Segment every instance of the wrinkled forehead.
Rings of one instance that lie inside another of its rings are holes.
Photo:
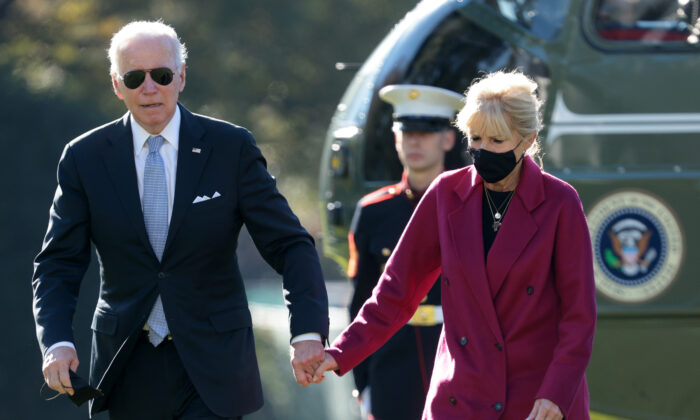
[[[117,50],[118,54],[118,59],[121,69],[127,71],[134,68],[145,69],[149,69],[164,66],[175,68],[176,61],[175,56],[176,52],[171,39],[165,36],[159,35],[145,35],[135,34],[135,35],[123,41]]]

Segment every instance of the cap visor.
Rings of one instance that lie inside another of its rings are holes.
[[[434,132],[441,131],[447,129],[450,125],[448,119],[428,118],[402,118],[395,122],[397,128],[403,131],[411,131]]]

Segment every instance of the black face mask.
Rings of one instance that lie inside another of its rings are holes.
[[[516,162],[514,150],[517,146],[511,150],[503,153],[497,153],[482,149],[478,149],[468,148],[468,152],[471,156],[478,174],[488,183],[494,183],[500,181],[510,174],[519,162],[524,158],[525,151]]]

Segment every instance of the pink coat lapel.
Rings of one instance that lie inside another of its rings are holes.
[[[482,236],[482,207],[483,181],[476,175],[476,171],[472,169],[471,174],[464,177],[456,187],[455,191],[463,203],[448,215],[448,220],[452,244],[454,245],[455,253],[461,261],[459,265],[468,286],[471,290],[488,325],[496,338],[502,339],[502,334],[489,288],[484,261],[484,252]]]
[[[459,258],[463,259],[460,267],[489,327],[497,338],[503,338],[493,302],[511,268],[537,231],[538,227],[531,212],[544,201],[544,191],[541,170],[530,157],[525,157],[523,164],[521,178],[503,224],[490,252],[499,256],[485,261],[482,234],[482,210],[483,182],[474,169],[455,186],[455,191],[463,203],[448,215],[451,239]]]
[[[537,231],[538,227],[531,213],[544,199],[544,191],[541,170],[530,157],[525,157],[520,180],[508,209],[501,228],[491,248],[486,264],[486,271],[489,282],[491,297],[495,299],[509,271]]]

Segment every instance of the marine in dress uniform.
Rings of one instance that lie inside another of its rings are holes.
[[[348,274],[354,285],[354,292],[350,305],[350,315],[353,320],[362,305],[371,295],[384,267],[428,184],[444,169],[444,153],[453,147],[455,139],[450,120],[463,103],[462,95],[440,88],[416,85],[391,85],[380,90],[380,97],[394,106],[394,129],[399,156],[404,166],[404,172],[400,183],[383,187],[365,196],[357,205],[349,235],[350,260]],[[422,301],[412,319],[375,353],[353,370],[356,387],[355,394],[360,397],[370,417],[379,420],[407,420],[420,418],[429,386],[437,345],[442,329],[442,309],[440,305],[440,283],[438,280]]]

